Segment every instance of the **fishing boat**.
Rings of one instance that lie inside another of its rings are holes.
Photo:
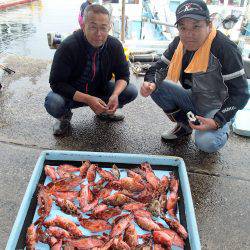
[[[15,6],[24,4],[29,3],[37,0],[3,0],[5,1],[0,1],[0,10],[6,10],[6,9],[15,7]]]
[[[111,14],[112,18],[112,28],[110,34],[120,39],[123,43],[125,47],[129,48],[129,50],[155,50],[159,54],[163,52],[166,48],[174,36],[170,34],[163,28],[166,26],[165,22],[161,24],[160,19],[155,19],[154,13],[150,8],[150,1],[140,0],[113,0],[109,1],[101,0],[94,2],[101,4],[107,8]],[[63,34],[49,33],[48,36],[48,43],[51,48],[56,48],[60,42],[68,34]],[[155,22],[151,21],[155,20]]]

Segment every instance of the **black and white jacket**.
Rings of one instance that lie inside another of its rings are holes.
[[[218,110],[214,117],[217,123],[221,126],[230,121],[238,110],[244,108],[249,98],[249,94],[246,76],[244,70],[241,54],[236,44],[219,31],[217,31],[217,35],[213,41],[211,47],[208,68],[206,72],[200,72],[192,74],[187,74],[183,71],[188,65],[192,58],[194,52],[184,51],[180,81],[182,86],[187,89],[191,89],[192,93],[192,98],[199,114],[203,115],[213,110]],[[166,74],[171,60],[181,38],[177,37],[169,45],[168,49],[163,54],[160,60],[150,67],[145,76],[145,81],[156,82],[156,73],[165,69]]]

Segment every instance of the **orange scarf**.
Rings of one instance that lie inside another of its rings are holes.
[[[187,67],[184,71],[186,73],[206,72],[208,67],[210,51],[212,42],[215,37],[217,32],[214,26],[213,25],[211,31],[203,45],[196,51],[191,61]],[[182,67],[183,52],[184,48],[182,42],[180,41],[175,51],[170,63],[167,76],[167,79],[175,82],[179,82],[180,74]]]

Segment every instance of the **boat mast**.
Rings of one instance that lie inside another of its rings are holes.
[[[122,0],[122,12],[121,27],[121,40],[124,44],[125,40],[125,0]]]

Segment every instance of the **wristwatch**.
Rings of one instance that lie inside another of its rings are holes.
[[[216,130],[220,129],[221,127],[219,123],[216,119],[212,119],[214,120],[217,127]]]

